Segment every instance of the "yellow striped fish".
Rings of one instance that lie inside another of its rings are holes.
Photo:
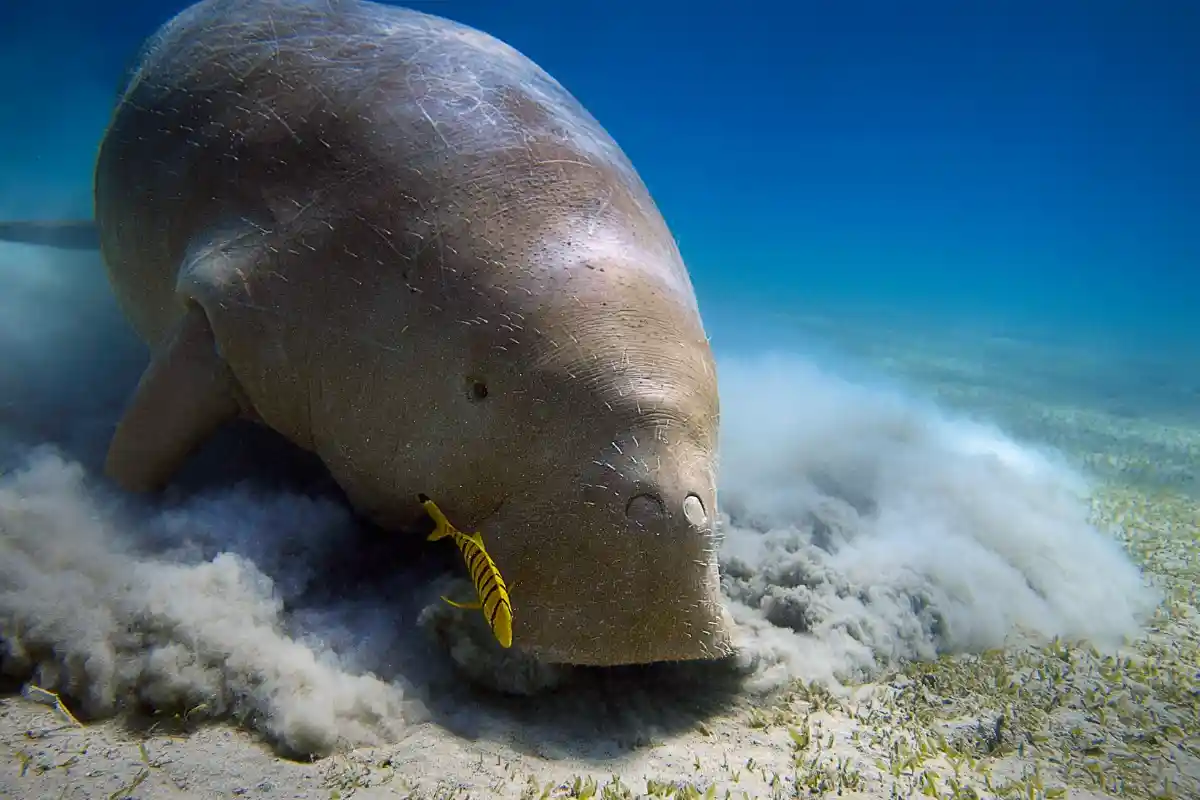
[[[428,536],[428,541],[434,541],[450,536],[462,554],[479,598],[479,603],[459,604],[442,595],[443,600],[453,606],[466,609],[481,609],[494,635],[502,647],[509,648],[512,642],[512,611],[508,590],[499,570],[486,551],[480,533],[466,534],[456,529],[428,496],[421,494],[417,498],[436,525],[435,531]]]

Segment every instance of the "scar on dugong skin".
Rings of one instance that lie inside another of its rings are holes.
[[[204,0],[182,11],[148,40],[121,93],[100,147],[95,170],[95,234],[116,298],[153,355],[112,438],[105,472],[126,490],[156,491],[217,428],[238,417],[256,420],[318,455],[357,511],[385,527],[405,528],[424,514],[416,497],[425,492],[464,530],[481,530],[495,563],[512,586],[513,648],[547,662],[604,665],[726,657],[731,651],[729,619],[721,605],[715,540],[715,459],[719,411],[716,371],[688,272],[665,222],[627,157],[596,120],[555,80],[507,44],[461,24],[410,10],[358,0]],[[54,225],[19,223],[0,228],[0,237],[54,243]],[[72,222],[57,227],[62,246],[86,244],[91,229]]]

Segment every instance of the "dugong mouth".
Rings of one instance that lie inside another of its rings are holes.
[[[612,666],[666,661],[718,659],[732,654],[731,619],[720,601],[720,587],[715,550],[711,545],[711,518],[700,495],[690,492],[674,504],[666,503],[658,492],[638,491],[627,503],[599,506],[584,499],[572,505],[551,498],[532,503],[509,498],[478,526],[491,555],[509,585],[513,616],[512,647],[544,662],[593,666]]]

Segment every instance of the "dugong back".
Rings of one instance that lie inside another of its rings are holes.
[[[399,262],[411,254],[414,236],[443,239],[452,230],[498,242],[498,255],[531,259],[528,249],[544,241],[540,229],[559,226],[573,208],[626,202],[621,229],[635,221],[638,249],[664,249],[670,281],[690,297],[691,285],[671,238],[632,165],[599,124],[557,82],[511,48],[470,28],[407,9],[349,0],[205,0],[185,10],[147,42],[100,150],[96,176],[97,214],[102,246],[127,309],[147,338],[158,340],[179,312],[168,304],[187,251],[199,233],[249,222],[239,233],[305,239],[312,248],[336,229],[357,223]],[[586,168],[564,183],[560,176],[582,157],[606,170],[592,177]],[[625,198],[613,197],[612,177],[613,172]],[[397,225],[415,228],[398,240]],[[365,227],[388,220],[386,229]],[[487,265],[485,253],[473,263]]]

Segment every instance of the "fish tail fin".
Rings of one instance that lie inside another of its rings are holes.
[[[435,530],[427,537],[427,541],[435,541],[452,535],[455,531],[454,527],[450,524],[448,520],[435,503],[426,495],[422,493],[418,495],[418,499],[425,511],[435,523]]]

